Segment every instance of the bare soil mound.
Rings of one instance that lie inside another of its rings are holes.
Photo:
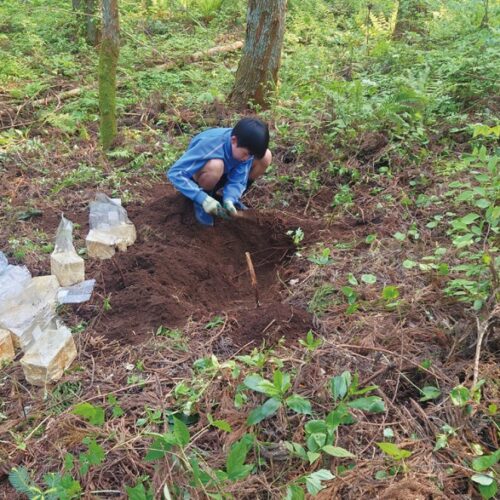
[[[275,342],[282,336],[292,338],[304,335],[311,326],[311,317],[306,312],[281,303],[277,272],[294,252],[293,243],[287,235],[286,222],[276,213],[245,212],[243,216],[229,221],[217,220],[215,227],[203,227],[195,221],[191,202],[178,194],[170,194],[142,206],[129,208],[129,216],[136,226],[138,235],[137,242],[124,253],[119,253],[111,260],[92,263],[88,270],[97,280],[94,303],[81,307],[77,314],[88,320],[96,317],[96,305],[98,317],[93,326],[96,331],[110,339],[133,344],[144,341],[161,326],[168,328],[182,327],[190,317],[195,321],[209,321],[216,315],[226,318],[227,328],[223,334],[230,336],[229,343],[238,346],[259,344],[263,341]],[[257,308],[245,257],[245,251],[251,254],[257,278],[261,306]],[[104,299],[111,305],[110,309],[101,305]]]

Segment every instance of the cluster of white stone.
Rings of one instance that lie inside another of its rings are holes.
[[[56,237],[55,249],[51,256],[51,276],[32,277],[27,267],[9,265],[5,255],[0,251],[0,365],[13,360],[17,349],[21,349],[24,354],[20,361],[27,381],[34,385],[44,386],[60,379],[63,373],[76,358],[77,352],[74,340],[70,331],[56,315],[57,304],[81,302],[89,299],[96,280],[85,280],[85,263],[73,246],[72,223],[62,216]],[[86,239],[88,257],[107,259],[113,256],[116,248],[123,251],[135,242],[136,236],[135,226],[130,222],[119,200],[109,198],[102,194],[98,194],[95,201],[90,204],[90,231]]]

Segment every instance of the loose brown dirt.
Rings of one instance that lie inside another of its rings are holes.
[[[161,325],[166,328],[182,328],[188,320],[208,322],[216,316],[227,325],[226,345],[238,347],[259,345],[263,342],[274,343],[283,336],[289,340],[304,335],[311,326],[311,317],[306,311],[281,303],[279,274],[287,275],[286,264],[296,249],[286,232],[291,226],[279,213],[247,211],[240,217],[229,221],[217,220],[215,227],[202,227],[194,218],[191,202],[182,196],[164,188],[164,195],[150,202],[129,209],[129,216],[136,226],[138,234],[137,242],[124,253],[119,253],[111,260],[90,263],[86,277],[96,277],[97,283],[93,302],[78,308],[78,314],[82,319],[92,322],[95,331],[110,340],[118,340],[122,343],[137,344],[151,337]],[[259,307],[252,287],[245,256],[246,251],[251,255],[258,282]],[[103,299],[110,303],[111,309],[105,310]]]

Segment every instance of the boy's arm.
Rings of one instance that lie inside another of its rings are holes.
[[[239,201],[243,193],[247,186],[248,178],[251,167],[252,166],[253,158],[238,166],[229,172],[225,186],[224,185],[223,196],[224,202],[231,202],[233,203]]]
[[[187,150],[184,154],[167,172],[167,177],[177,190],[181,192],[185,196],[197,203],[201,205],[208,195],[199,186],[197,183],[192,180],[192,176],[205,165],[208,160],[201,155],[194,149]]]

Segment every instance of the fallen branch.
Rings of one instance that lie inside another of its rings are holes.
[[[56,101],[60,101],[68,99],[68,98],[80,95],[83,91],[85,87],[79,87],[65,91],[39,99],[32,101],[28,101],[18,106],[9,108],[5,108],[0,114],[0,116],[5,115],[10,115],[15,113],[16,117],[20,112],[25,107],[29,104],[33,107],[45,106],[50,103]]]
[[[238,41],[231,44],[213,47],[205,51],[201,51],[194,53],[186,58],[179,61],[171,61],[155,66],[156,69],[164,70],[173,69],[171,68],[182,66],[186,64],[193,63],[205,58],[222,53],[234,52],[238,50],[243,47],[243,42]]]

